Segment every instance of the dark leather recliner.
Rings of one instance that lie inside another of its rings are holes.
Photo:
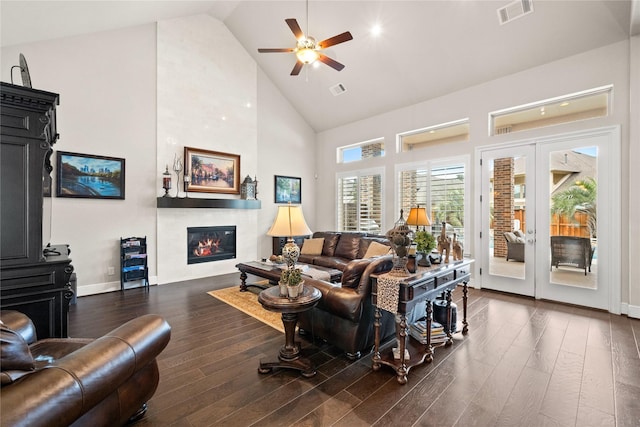
[[[324,281],[305,278],[305,283],[319,289],[322,295],[318,305],[311,310],[299,314],[299,327],[303,332],[323,339],[346,352],[347,357],[354,359],[359,358],[363,352],[369,352],[374,345],[374,310],[372,302],[370,274],[388,272],[393,267],[393,258],[390,254],[376,258],[351,260],[344,268],[341,283],[331,283]],[[382,315],[380,333],[381,342],[390,336],[395,334],[395,317],[390,313],[382,310]]]
[[[156,357],[166,346],[170,339],[171,328],[165,320],[159,316],[150,314],[138,317],[97,339],[52,338],[36,341],[35,327],[28,317],[16,311],[2,311],[0,315],[3,324],[2,331],[3,360],[7,357],[11,359],[2,369],[2,387],[0,391],[0,423],[3,427],[14,426],[112,426],[123,425],[133,417],[141,417],[146,409],[146,403],[153,395],[160,380]],[[31,360],[31,367],[20,367],[25,358]],[[6,370],[13,363],[14,370]]]

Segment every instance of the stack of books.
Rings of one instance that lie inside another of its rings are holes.
[[[412,337],[422,344],[427,344],[427,333],[426,320],[420,320],[410,325],[409,332],[411,337]],[[431,345],[443,343],[447,340],[447,336],[444,331],[444,327],[438,322],[432,321],[430,335],[431,333]]]

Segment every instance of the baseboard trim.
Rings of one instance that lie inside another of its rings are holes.
[[[626,303],[627,307],[627,313],[628,317],[630,317],[640,319],[640,306],[631,305]]]
[[[77,296],[79,297],[98,294],[112,292],[120,290],[120,281],[116,281],[112,282],[108,282],[86,285],[82,286],[78,286],[77,291]],[[130,289],[140,287],[142,287],[141,281],[135,282],[127,283],[125,289]],[[149,285],[157,285],[157,276],[150,276],[149,279]]]

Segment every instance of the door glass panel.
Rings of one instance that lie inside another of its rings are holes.
[[[550,235],[551,283],[593,289],[597,289],[597,185],[598,181],[597,170],[597,146],[574,149],[553,151],[549,153],[550,191]]]
[[[490,215],[490,251],[489,274],[521,279],[525,279],[525,264],[526,196],[526,167],[525,156],[492,159],[490,166],[489,201]]]

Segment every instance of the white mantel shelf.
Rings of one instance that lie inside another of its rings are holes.
[[[157,197],[157,208],[211,208],[234,209],[261,209],[261,200],[229,199],[187,198],[163,197]]]

